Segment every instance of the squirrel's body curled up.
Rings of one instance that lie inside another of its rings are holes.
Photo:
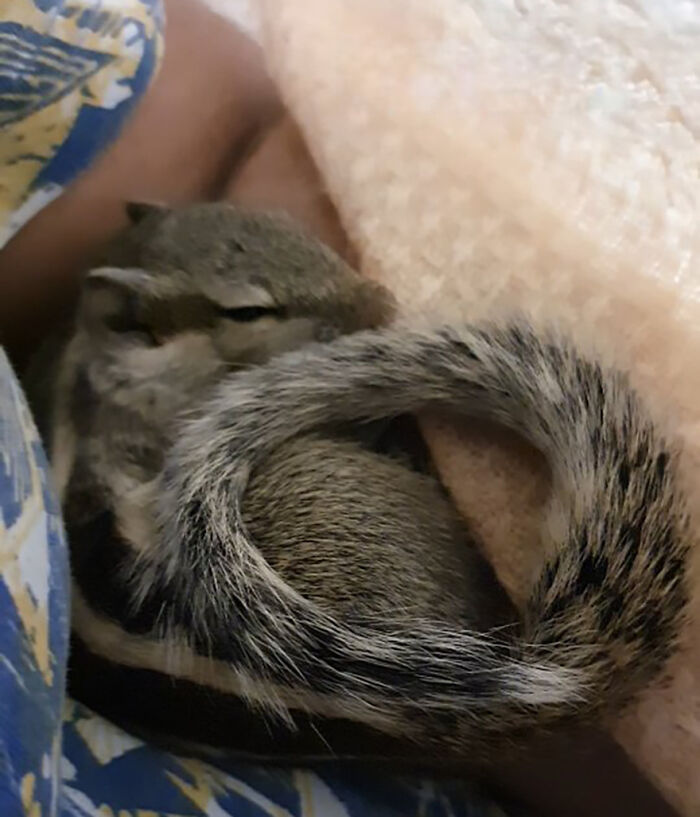
[[[685,607],[686,516],[674,475],[674,456],[622,375],[606,370],[557,337],[539,337],[525,325],[441,328],[433,330],[377,329],[392,312],[387,295],[283,220],[218,204],[183,209],[131,208],[134,223],[86,278],[74,327],[53,354],[50,378],[30,377],[63,505],[74,574],[74,691],[88,703],[128,725],[187,740],[263,755],[421,757],[432,748],[442,759],[488,754],[495,746],[563,720],[596,716],[607,707],[623,703],[661,668],[674,645]],[[549,557],[518,626],[505,626],[510,611],[436,480],[372,445],[374,422],[431,407],[497,421],[520,432],[548,457],[553,477]]]

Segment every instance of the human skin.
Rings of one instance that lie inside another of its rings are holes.
[[[296,127],[286,113],[265,71],[260,51],[242,35],[192,0],[166,0],[167,22],[165,59],[158,77],[116,142],[59,198],[37,215],[0,252],[0,338],[18,367],[74,301],[79,276],[106,240],[125,224],[124,200],[160,201],[172,204],[224,197],[253,207],[282,208],[352,262],[354,255]],[[609,738],[588,732],[548,742],[525,760],[494,768],[488,779],[528,801],[539,814],[566,817],[631,814],[654,817],[669,813]],[[500,454],[507,472],[510,461],[515,469],[523,456],[513,445],[503,443]],[[507,488],[492,480],[491,503]],[[504,495],[500,500],[505,508],[510,500]]]

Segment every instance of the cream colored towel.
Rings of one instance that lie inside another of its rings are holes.
[[[693,0],[284,0],[207,0],[212,7],[245,25],[261,43],[273,75],[302,130],[367,273],[380,279],[396,293],[407,316],[483,319],[526,313],[539,325],[558,325],[586,347],[626,370],[683,446],[683,476],[693,507],[700,509],[700,3]],[[521,597],[541,556],[533,545],[547,482],[535,456],[488,429],[457,430],[433,423],[429,427],[434,453],[461,508],[483,533],[490,556],[515,597]],[[675,659],[671,686],[650,690],[643,702],[611,728],[630,754],[686,815],[700,814],[700,645],[694,623],[686,650]],[[694,583],[700,600],[700,558],[694,558]]]

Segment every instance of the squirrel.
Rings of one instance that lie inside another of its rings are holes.
[[[564,337],[539,335],[521,319],[499,326],[447,326],[424,330],[383,326],[394,312],[391,297],[280,216],[248,213],[225,203],[175,209],[131,204],[132,225],[107,251],[103,264],[87,274],[74,327],[55,351],[48,399],[40,413],[65,514],[74,575],[74,653],[84,668],[71,676],[85,702],[124,723],[251,755],[424,757],[433,750],[443,759],[480,757],[561,722],[592,719],[625,702],[662,669],[676,642],[686,611],[687,516],[675,475],[675,455],[623,375],[581,355]],[[415,471],[401,458],[372,450],[373,424],[428,408],[494,420],[520,433],[547,456],[553,474],[548,557],[517,626],[448,498],[431,475]]]

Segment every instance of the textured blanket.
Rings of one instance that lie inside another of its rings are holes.
[[[668,421],[683,451],[683,477],[692,507],[700,508],[700,368],[700,226],[700,4],[683,0],[379,0],[208,0],[208,5],[246,28],[262,45],[272,73],[304,135],[365,270],[395,291],[408,318],[495,318],[525,312],[539,326],[557,325],[604,359],[628,371],[635,386]],[[547,489],[546,476],[536,456],[489,428],[461,428],[434,419],[425,422],[438,463],[463,512],[481,533],[490,556],[515,598],[522,596],[539,562],[537,526]],[[685,814],[700,814],[700,641],[695,609],[684,650],[675,657],[668,686],[651,689],[641,702],[609,727],[627,750]],[[693,556],[694,608],[700,599],[699,550]]]

